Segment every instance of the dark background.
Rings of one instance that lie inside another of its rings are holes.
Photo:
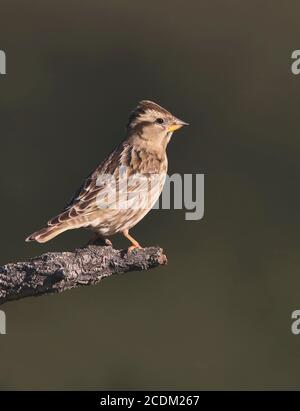
[[[184,221],[184,211],[153,210],[132,232],[143,245],[160,244],[168,254],[169,266],[149,272],[137,272],[111,278],[94,287],[83,288],[55,296],[25,299],[2,306],[7,315],[7,336],[0,336],[0,386],[4,389],[229,389],[300,388],[300,338],[291,333],[291,311],[300,309],[299,240],[299,129],[300,77],[291,73],[291,52],[300,48],[299,1],[207,0],[167,0],[7,1],[0,0],[0,48],[7,53],[7,76],[0,76],[1,174],[1,264],[24,259],[51,250],[69,250],[83,244],[90,236],[84,231],[68,232],[44,245],[24,243],[24,238],[61,210],[85,177],[123,137],[128,114],[140,99],[153,99],[190,123],[190,127],[175,134],[169,148],[170,173],[205,173],[205,218],[200,221]],[[116,246],[127,247],[126,240],[116,239]]]

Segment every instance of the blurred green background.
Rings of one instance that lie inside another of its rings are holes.
[[[51,250],[70,250],[85,243],[90,235],[84,231],[69,232],[44,245],[24,243],[24,238],[61,210],[85,177],[123,137],[128,114],[140,99],[153,99],[190,123],[190,127],[175,134],[169,148],[170,173],[205,173],[205,218],[200,221],[185,221],[183,210],[154,210],[131,232],[144,245],[161,245],[169,257],[169,266],[151,271],[130,273],[103,281],[99,286],[82,288],[59,295],[21,300],[2,306],[7,316],[7,336],[0,336],[0,388],[5,389],[251,389],[300,388],[300,338],[291,333],[291,311],[300,309],[299,196],[299,132],[300,76],[291,74],[291,51],[300,48],[299,1],[255,0],[159,0],[7,1],[0,0],[0,48],[7,53],[7,76],[0,76],[1,160],[1,264],[24,259]],[[117,247],[128,246],[124,239],[115,239]]]

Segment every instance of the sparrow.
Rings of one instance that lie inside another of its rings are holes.
[[[90,243],[101,242],[108,245],[112,245],[108,238],[118,233],[123,234],[131,243],[130,250],[141,247],[139,243],[129,234],[129,230],[137,224],[151,209],[158,199],[162,191],[167,173],[168,163],[166,149],[173,132],[188,124],[176,117],[159,105],[151,101],[144,100],[139,102],[129,118],[124,139],[115,149],[85,180],[81,187],[60,214],[48,221],[47,226],[31,234],[25,241],[47,242],[67,230],[81,228],[88,228],[94,233]]]

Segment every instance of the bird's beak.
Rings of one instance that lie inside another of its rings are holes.
[[[168,132],[172,132],[177,130],[182,127],[185,126],[189,125],[189,124],[179,119],[175,118],[174,119],[172,123],[168,128]]]

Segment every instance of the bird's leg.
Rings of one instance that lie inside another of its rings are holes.
[[[112,242],[107,238],[105,238],[98,233],[94,233],[91,239],[89,240],[88,245],[99,245],[112,246]]]
[[[138,242],[130,235],[128,230],[124,230],[123,232],[122,230],[122,233],[132,244],[133,245],[128,248],[128,252],[131,252],[133,249],[138,248],[142,248]]]

